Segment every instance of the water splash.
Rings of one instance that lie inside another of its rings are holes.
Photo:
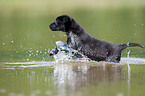
[[[68,61],[75,61],[73,60],[78,61],[92,61],[90,59],[83,55],[82,54],[81,58],[77,58],[73,53],[66,53],[65,51],[61,51],[59,52],[55,55],[53,56],[55,60],[56,63],[61,62],[62,63]]]
[[[121,59],[120,63],[123,64],[129,64],[127,63],[132,64],[145,64],[145,59],[143,58],[133,58],[129,57],[131,58],[121,58]]]
[[[130,50],[127,54],[128,61],[127,62],[128,67],[128,71],[130,71],[129,60],[129,58]]]
[[[72,61],[76,60],[81,61],[93,61],[91,60],[85,56],[82,57],[84,58],[73,58],[74,55],[73,54],[69,54],[62,51],[58,53],[59,54],[54,55],[54,58],[56,62],[62,62],[62,63],[66,61]],[[130,51],[128,52],[127,53],[127,58],[123,57],[122,56],[121,60],[119,64],[127,64],[128,68],[128,71],[132,70],[130,68],[130,64],[145,64],[145,59],[143,58],[132,58],[129,56],[131,51]],[[95,61],[94,61],[94,62],[98,63]]]
[[[129,64],[129,59],[130,49],[127,54],[128,62],[127,60],[128,70],[128,96],[130,96],[130,81],[131,77],[130,79],[131,75],[130,69],[131,71]]]
[[[2,44],[5,45],[5,43]]]

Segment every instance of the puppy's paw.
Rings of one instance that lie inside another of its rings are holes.
[[[59,51],[56,46],[53,50],[52,48],[52,50],[49,54],[49,56],[53,56],[57,54]]]

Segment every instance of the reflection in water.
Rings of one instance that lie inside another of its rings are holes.
[[[65,95],[75,96],[75,91],[82,87],[92,85],[98,86],[96,85],[100,82],[114,81],[121,80],[121,78],[122,70],[121,65],[115,64],[108,64],[104,62],[100,62],[102,63],[96,63],[90,65],[89,63],[87,64],[73,64],[75,65],[69,64],[61,64],[53,66],[55,67],[53,74],[56,81],[55,84],[57,87],[58,92],[58,96],[67,96]]]
[[[139,92],[144,92],[144,88],[141,87],[144,86],[144,65],[136,65],[128,63],[132,71],[128,70],[126,63],[125,65],[121,64],[116,64],[103,62],[83,61],[69,61],[61,63],[49,62],[26,62],[4,63],[6,64],[0,63],[0,96],[38,96],[36,95],[45,96],[84,96],[83,94],[85,94],[85,96],[89,96],[91,90],[92,95],[91,96],[96,96],[96,94],[99,96],[132,96],[132,94],[137,94],[136,91],[134,93],[134,86],[139,88],[141,89],[137,91]],[[125,58],[125,62],[127,60],[131,60],[131,58]],[[110,93],[110,90],[114,90],[112,91]],[[139,82],[141,83],[137,83],[137,81]],[[145,95],[141,95],[139,96],[143,96]],[[81,90],[84,89],[86,90]],[[112,95],[107,95],[110,94]]]

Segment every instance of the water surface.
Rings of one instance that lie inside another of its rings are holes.
[[[145,72],[144,67],[145,69],[145,59],[131,58],[123,58],[121,62],[123,62],[117,64],[104,62],[84,61],[75,61],[57,62],[59,63],[53,62],[34,62],[36,61],[30,62],[17,62],[9,63],[11,62],[0,63],[0,95],[3,96],[56,96],[97,96],[95,95],[104,96],[137,96],[135,95],[144,96],[144,92],[145,88],[142,86],[145,86],[145,81],[144,83],[145,77]],[[138,64],[135,62],[135,64],[129,64],[130,68],[130,70],[128,69],[127,62],[130,63],[128,61],[138,61]]]

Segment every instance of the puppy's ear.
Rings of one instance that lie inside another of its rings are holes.
[[[71,29],[72,22],[72,18],[69,16],[64,16],[63,21],[65,26],[65,30],[68,31]]]
[[[64,16],[63,21],[66,23],[71,23],[72,22],[72,18],[69,16]]]

